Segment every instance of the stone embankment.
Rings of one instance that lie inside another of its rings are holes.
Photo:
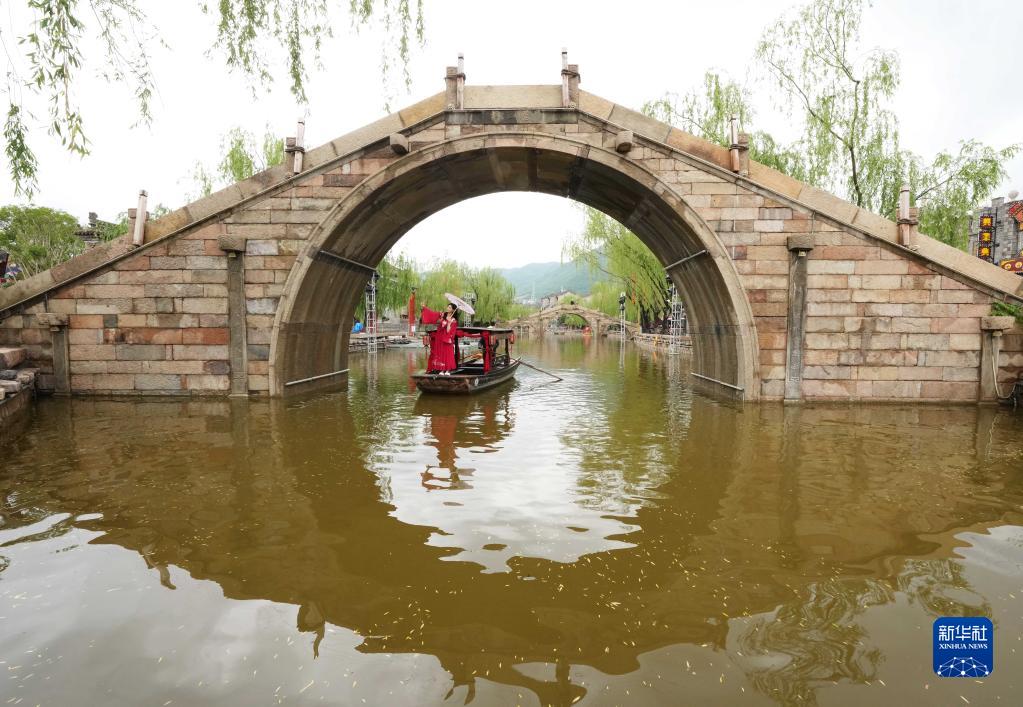
[[[30,403],[34,395],[38,370],[34,368],[17,368],[26,360],[26,351],[22,348],[0,348],[0,442],[6,441],[26,414]]]
[[[671,337],[665,334],[649,333],[637,333],[632,338],[633,342],[646,348],[663,349],[667,350],[671,344]],[[692,349],[692,339],[688,336],[682,336],[682,352],[691,353]]]

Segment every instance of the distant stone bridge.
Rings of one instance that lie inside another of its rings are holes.
[[[449,68],[444,91],[315,149],[289,148],[286,162],[149,222],[140,213],[128,235],[0,291],[0,344],[22,346],[44,373],[40,384],[62,394],[200,394],[280,396],[346,384],[351,318],[369,277],[388,251],[418,222],[460,201],[497,191],[531,191],[570,198],[605,212],[636,233],[663,264],[686,304],[693,345],[692,375],[702,385],[747,400],[836,400],[987,401],[1023,369],[1023,336],[1009,318],[989,318],[992,302],[1023,302],[1023,279],[918,233],[911,213],[901,213],[898,224],[750,160],[743,136],[729,150],[579,89],[578,67],[568,65],[558,86],[466,86],[464,73]]]
[[[522,332],[526,332],[535,335],[540,334],[547,330],[553,322],[566,315],[574,315],[583,319],[593,332],[599,335],[607,335],[610,329],[617,332],[620,323],[618,318],[609,316],[601,312],[573,304],[558,304],[529,315],[508,321],[506,325]],[[640,329],[639,325],[627,321],[625,327],[630,338],[636,334]]]

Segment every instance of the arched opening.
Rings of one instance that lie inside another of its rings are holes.
[[[731,259],[715,233],[669,186],[650,172],[618,154],[568,137],[524,132],[500,132],[452,139],[410,154],[368,178],[344,198],[315,229],[290,275],[276,316],[270,354],[271,393],[277,396],[339,384],[347,367],[348,338],[352,313],[370,274],[397,241],[416,224],[437,211],[466,199],[500,191],[531,191],[568,197],[602,211],[629,227],[663,263],[690,307],[694,375],[720,392],[753,400],[759,396],[757,341],[752,312]]]

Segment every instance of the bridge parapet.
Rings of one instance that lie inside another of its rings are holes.
[[[607,335],[609,328],[613,327],[617,331],[619,320],[602,312],[574,304],[558,304],[523,317],[507,322],[508,326],[519,329],[528,329],[532,331],[544,331],[549,328],[550,324],[565,315],[574,315],[583,319],[592,331],[600,335]],[[626,329],[631,337],[640,331],[639,325],[631,322],[626,322]]]

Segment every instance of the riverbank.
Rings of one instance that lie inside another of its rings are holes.
[[[632,341],[643,348],[652,349],[660,349],[667,350],[671,344],[671,336],[666,334],[646,333],[638,333],[632,339]],[[682,350],[687,353],[691,353],[692,349],[692,340],[690,336],[686,335],[681,339]]]

